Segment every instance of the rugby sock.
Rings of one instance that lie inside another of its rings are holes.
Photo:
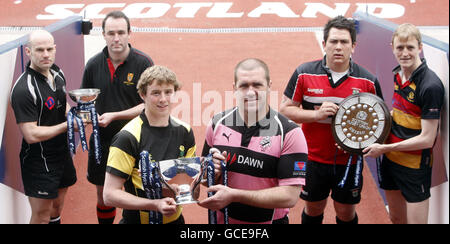
[[[114,207],[103,206],[97,205],[97,216],[99,224],[113,224],[116,214],[116,208]]]
[[[59,216],[55,217],[51,217],[49,223],[50,224],[61,224],[61,217]]]
[[[355,216],[353,220],[349,221],[344,221],[340,220],[336,215],[336,223],[339,224],[358,224],[358,216],[355,212]]]
[[[301,224],[322,224],[324,216],[323,214],[322,214],[318,216],[311,216],[306,214],[305,211],[306,210],[303,210]]]

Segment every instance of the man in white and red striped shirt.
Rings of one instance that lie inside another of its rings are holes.
[[[217,148],[223,154],[215,153],[216,164],[220,160],[226,160],[228,173],[228,186],[218,185],[209,187],[208,191],[212,191],[216,194],[200,202],[201,206],[214,210],[219,210],[228,207],[229,224],[252,223],[289,223],[287,212],[297,203],[300,190],[300,185],[304,185],[305,165],[307,158],[307,145],[301,128],[296,124],[269,107],[268,98],[271,84],[268,67],[263,61],[256,59],[247,59],[240,62],[235,69],[235,79],[234,88],[236,92],[237,106],[214,116],[207,129],[205,142],[202,155],[207,156],[211,148]],[[218,223],[223,223],[223,214],[218,211]]]

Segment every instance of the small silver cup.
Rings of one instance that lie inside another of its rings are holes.
[[[90,103],[95,101],[100,93],[100,89],[88,88],[90,89],[79,89],[73,90],[68,92],[70,98],[79,105],[81,104],[85,104]],[[90,115],[90,112],[86,110],[79,109],[77,113],[79,117],[80,117],[88,122],[92,122],[92,119]]]

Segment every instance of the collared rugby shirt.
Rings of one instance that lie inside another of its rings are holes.
[[[424,58],[421,65],[411,74],[410,79],[403,84],[399,73],[401,69],[398,65],[394,70],[394,92],[392,101],[393,111],[393,121],[391,131],[386,143],[395,143],[417,136],[421,133],[421,119],[440,119],[440,114],[444,100],[444,95],[445,89],[439,77],[431,70],[428,67]],[[392,161],[403,166],[416,169],[426,166],[431,167],[432,163],[432,148],[422,150],[398,152],[389,152],[385,155]]]
[[[11,103],[16,119],[16,123],[36,122],[38,126],[53,126],[62,123],[66,121],[66,83],[64,75],[61,69],[55,65],[51,67],[50,71],[54,79],[54,88],[49,85],[47,77],[32,69],[29,62],[24,73],[19,77],[14,86],[11,93]],[[67,140],[67,133],[63,133],[48,140],[32,144],[28,144],[24,139],[22,141],[21,158],[44,162],[47,172],[48,170],[47,160],[54,161],[58,161],[61,157],[65,157],[69,154]]]
[[[304,163],[307,159],[307,146],[301,128],[296,124],[277,112],[271,109],[265,118],[261,120],[253,126],[247,127],[240,116],[237,107],[214,116],[206,131],[206,137],[202,155],[207,156],[210,148],[214,147],[222,151],[228,151],[228,178],[229,186],[236,189],[257,190],[288,185],[304,185],[304,178],[305,170]],[[269,209],[259,208],[239,203],[231,203],[228,207],[229,211],[230,223],[270,223],[274,219],[282,218],[288,209]],[[219,214],[218,221],[223,223],[223,215]]]
[[[142,52],[130,46],[130,52],[126,60],[115,69],[110,60],[107,47],[88,61],[85,68],[81,88],[99,88],[101,91],[95,103],[96,109],[98,114],[102,115],[103,113],[121,111],[134,107],[143,102],[137,91],[137,84],[141,74],[147,68],[154,65],[152,59]],[[102,139],[110,140],[129,120],[114,121],[105,128],[100,126],[100,135]]]
[[[139,116],[129,122],[113,139],[110,149],[106,171],[114,175],[122,178],[126,180],[124,187],[127,192],[139,197],[146,198],[140,174],[138,171],[139,167],[140,153],[145,150],[149,152],[152,161],[157,161],[187,157],[194,157],[196,149],[195,140],[193,132],[189,125],[171,116],[168,127],[155,127],[150,125],[143,111]],[[149,211],[129,210],[124,209],[123,216],[126,223],[136,223],[148,224],[148,220]],[[163,216],[163,224],[177,220],[181,213],[181,208],[178,208],[178,213],[170,217]]]
[[[368,92],[377,95],[382,98],[382,92],[377,78],[362,67],[350,61],[350,68],[348,73],[335,83],[333,82],[331,72],[326,66],[326,56],[321,60],[310,62],[300,65],[294,72],[283,94],[295,102],[299,102],[304,110],[312,110],[320,108],[321,104],[326,101],[333,102],[338,104],[347,97],[353,94],[355,90],[359,92]],[[307,123],[303,123],[302,126],[308,145],[308,159],[319,163],[344,165],[348,162],[349,155],[342,150],[337,150],[331,130],[331,118],[317,122]]]

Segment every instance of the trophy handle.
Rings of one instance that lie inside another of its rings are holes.
[[[164,175],[162,175],[159,163],[158,161],[158,166],[157,168],[158,174],[160,178],[160,180],[164,186],[172,191],[174,197],[178,196],[177,195],[177,191],[165,180]]]
[[[207,159],[203,158],[203,162],[201,162],[200,167],[200,174],[198,175],[197,176],[191,187],[191,192],[192,196],[196,196],[195,191],[200,183],[202,182],[204,174],[205,174],[207,165],[206,160]]]

